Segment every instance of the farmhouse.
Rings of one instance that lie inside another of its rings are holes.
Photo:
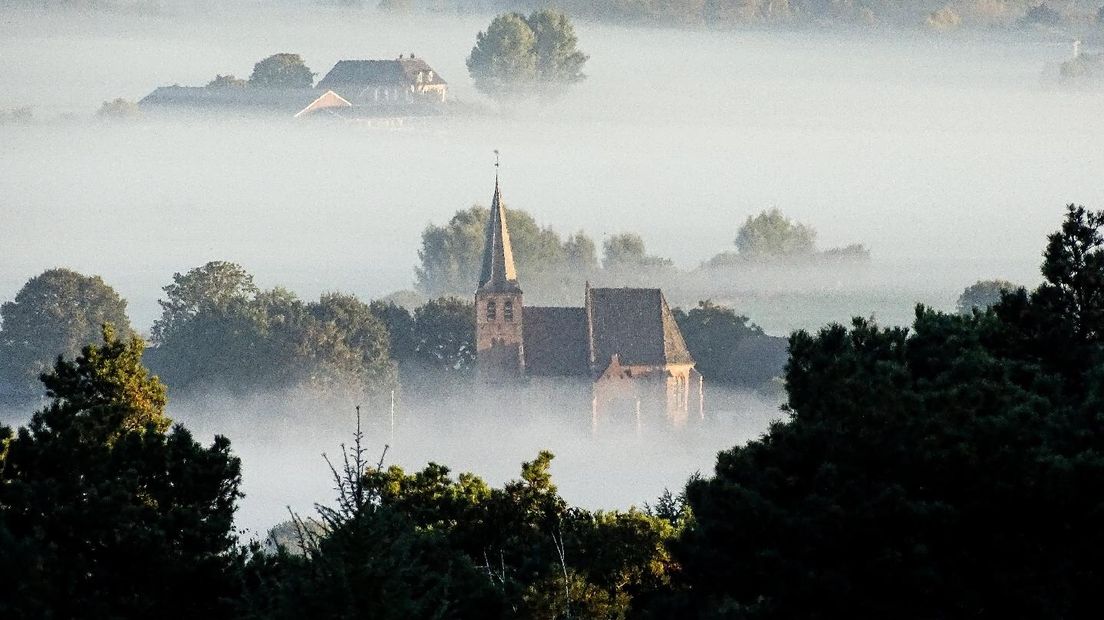
[[[313,88],[281,88],[250,86],[247,82],[240,85],[211,85],[203,87],[173,86],[160,87],[138,102],[147,110],[178,111],[199,111],[224,114],[253,114],[302,118],[314,116],[334,116],[345,118],[399,117],[440,114],[448,97],[448,83],[423,60],[412,55],[408,58],[402,56],[393,60],[340,60]]]

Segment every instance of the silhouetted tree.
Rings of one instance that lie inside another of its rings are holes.
[[[980,280],[974,284],[966,287],[957,300],[956,308],[959,314],[969,314],[975,309],[983,311],[999,302],[1003,294],[1018,289],[1019,285],[1003,280]]]
[[[104,101],[96,114],[99,118],[111,120],[118,120],[133,119],[141,116],[141,110],[135,102],[121,98],[117,98],[111,101]]]
[[[0,570],[5,576],[5,594],[0,597],[0,616],[7,618],[81,617],[86,618],[167,618],[230,617],[229,603],[237,594],[236,557],[233,521],[241,468],[226,439],[218,436],[210,448],[202,448],[180,425],[165,433],[170,422],[164,414],[165,388],[141,366],[142,340],[117,340],[110,329],[105,329],[102,346],[86,346],[74,361],[58,360],[53,372],[42,376],[51,402],[0,449]],[[0,428],[0,437],[11,432]]]
[[[415,353],[416,345],[414,338],[414,319],[412,315],[407,309],[392,302],[377,301],[372,302],[369,307],[370,312],[385,326],[389,335],[390,351],[391,358],[398,362],[408,361],[412,359]]]
[[[607,270],[623,270],[636,271],[648,268],[659,268],[672,266],[672,262],[668,259],[647,254],[643,238],[633,233],[622,233],[611,236],[603,242],[603,268]]]
[[[1100,284],[1104,271],[1100,234],[1104,216],[1071,205],[1061,231],[1050,236],[1043,267],[1045,281],[1035,292],[1013,291],[987,312],[951,316],[919,307],[912,328],[883,328],[856,318],[850,329],[834,324],[813,335],[800,330],[791,337],[786,382],[790,419],[774,424],[764,438],[719,454],[713,477],[692,481],[686,491],[694,519],[675,549],[682,573],[684,615],[769,618],[816,617],[1095,617],[1104,611],[1096,594],[1104,584],[1098,556],[1104,540],[1096,521],[1104,506],[1104,429],[1099,422],[1104,355],[1100,318],[1104,303]]]

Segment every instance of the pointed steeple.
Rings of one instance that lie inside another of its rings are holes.
[[[496,171],[495,187],[486,232],[481,274],[479,280],[479,290],[502,292],[520,292],[505,214],[505,209],[502,203],[498,177]]]

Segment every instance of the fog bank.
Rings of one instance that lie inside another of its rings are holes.
[[[203,84],[218,72],[247,76],[254,61],[274,51],[298,51],[319,74],[341,58],[389,57],[414,51],[445,76],[459,101],[488,105],[473,89],[462,63],[485,17],[425,16],[405,18],[313,8],[286,8],[246,19],[234,13],[78,16],[0,9],[0,76],[12,87],[0,92],[0,109],[31,105],[38,121],[0,125],[1,299],[10,299],[25,279],[55,264],[102,275],[128,298],[134,324],[144,329],[156,318],[159,290],[178,272],[217,258],[241,262],[266,286],[282,284],[309,298],[324,290],[345,290],[370,298],[411,285],[420,231],[429,221],[443,222],[457,209],[491,198],[491,149],[502,150],[506,201],[564,232],[583,229],[596,238],[627,230],[642,233],[652,253],[668,256],[687,269],[728,248],[743,218],[772,206],[818,229],[823,248],[857,242],[871,247],[880,281],[904,288],[890,300],[864,302],[839,314],[907,315],[916,300],[947,308],[959,290],[981,276],[1033,283],[1042,242],[1065,202],[1104,203],[1098,171],[1104,169],[1102,93],[1049,91],[1038,84],[1041,66],[1068,54],[1063,45],[990,37],[865,39],[814,33],[709,33],[578,24],[581,47],[591,55],[587,80],[551,109],[408,123],[396,130],[345,124],[151,118],[123,125],[94,122],[90,117],[101,101],[119,96],[137,100],[160,84]],[[774,333],[813,324],[779,320]]]

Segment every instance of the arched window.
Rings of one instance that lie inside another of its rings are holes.
[[[508,300],[504,302],[504,317],[506,321],[512,322],[514,317],[513,314],[513,308],[512,301]]]
[[[495,301],[492,300],[487,302],[486,309],[486,316],[487,320],[496,320],[497,310]]]

